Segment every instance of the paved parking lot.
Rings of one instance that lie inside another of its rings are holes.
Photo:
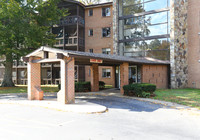
[[[60,140],[116,140],[155,139],[161,140],[178,139],[182,140],[187,139],[200,139],[200,118],[199,111],[179,110],[158,104],[154,104],[150,102],[138,101],[139,100],[110,96],[86,95],[82,96],[80,95],[75,97],[80,100],[103,105],[108,107],[108,111],[104,113],[92,114],[74,113],[48,109],[35,106],[30,106],[11,104],[0,104],[0,139],[5,140],[10,140],[17,139],[22,140],[33,139],[42,140],[46,139],[51,140],[59,139]],[[0,101],[5,98],[10,99],[22,99],[26,96],[22,94],[18,96],[4,96],[0,95]],[[56,96],[50,96],[45,99],[54,99]]]

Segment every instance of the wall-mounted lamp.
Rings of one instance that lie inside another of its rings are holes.
[[[200,32],[198,34],[200,37]]]

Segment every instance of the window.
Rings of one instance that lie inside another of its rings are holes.
[[[89,52],[92,53],[93,53],[93,49],[89,49]]]
[[[93,36],[93,29],[89,29],[88,35],[91,36]]]
[[[89,76],[91,76],[91,69],[89,69]]]
[[[88,14],[88,16],[93,16],[93,9],[89,9]]]
[[[103,28],[102,31],[102,37],[110,37],[111,31],[110,32],[110,27],[106,27],[108,28]]]
[[[102,51],[103,54],[110,54],[111,50],[110,48],[103,48]]]
[[[110,16],[110,7],[104,7],[106,8],[102,8],[102,16],[105,17]]]
[[[111,69],[107,68],[103,68],[102,71],[102,77],[105,78],[110,78],[111,76]]]

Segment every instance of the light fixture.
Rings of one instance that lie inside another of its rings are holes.
[[[200,32],[197,34],[200,35]]]

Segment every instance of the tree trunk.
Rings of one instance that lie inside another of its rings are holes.
[[[12,80],[12,71],[13,65],[12,54],[8,54],[7,56],[6,54],[5,70],[4,78],[1,86],[4,87],[14,87],[15,86]]]

